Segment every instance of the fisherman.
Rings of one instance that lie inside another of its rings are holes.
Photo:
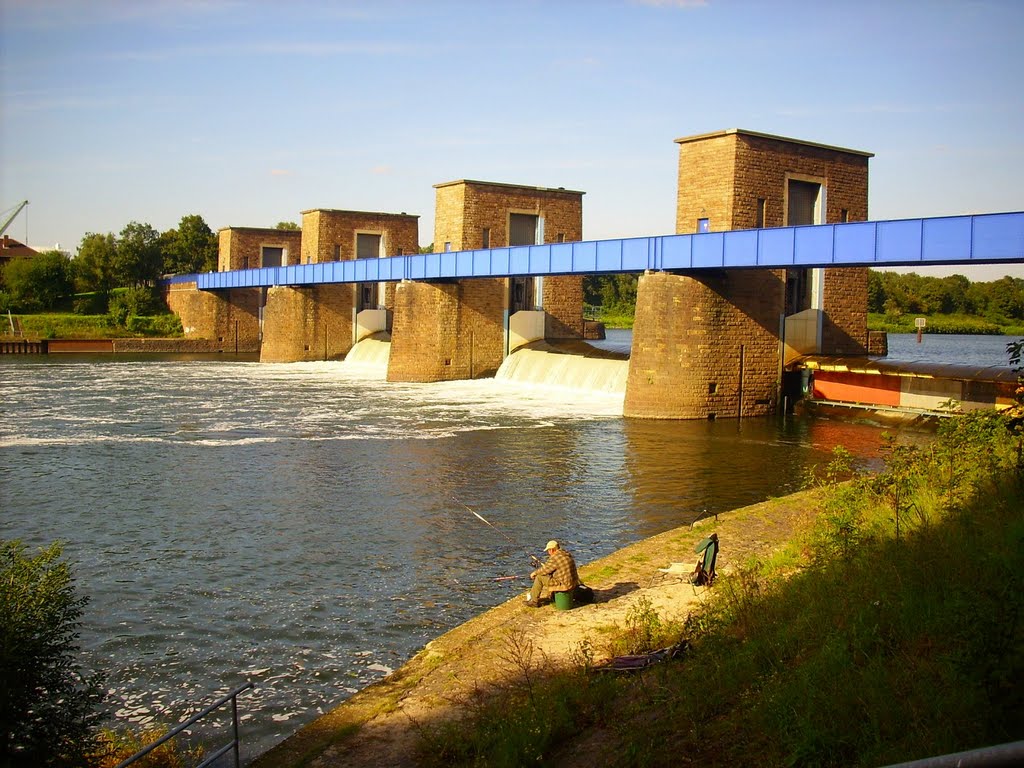
[[[545,590],[552,593],[563,591],[574,591],[580,583],[574,558],[569,552],[561,548],[557,540],[549,540],[545,547],[549,559],[529,575],[534,581],[532,588],[526,599],[527,605],[534,607],[539,607],[541,594]]]

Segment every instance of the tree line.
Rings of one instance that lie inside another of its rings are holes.
[[[130,222],[118,233],[87,233],[80,242],[75,255],[56,250],[11,260],[0,275],[0,311],[39,312],[59,308],[75,295],[89,294],[89,298],[75,301],[74,311],[84,314],[104,313],[112,293],[119,288],[141,289],[153,287],[164,274],[189,274],[217,270],[218,237],[199,214],[182,216],[177,227],[160,232],[148,223]],[[284,230],[299,230],[298,223],[282,221],[275,228]]]
[[[884,271],[869,270],[868,295],[868,311],[894,317],[905,315],[966,315],[980,317],[993,323],[1003,325],[1024,319],[1024,279],[1007,276],[991,282],[974,282],[959,274],[939,278],[911,273],[904,274]]]

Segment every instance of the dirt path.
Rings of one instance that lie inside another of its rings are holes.
[[[457,717],[475,694],[503,681],[512,670],[510,638],[519,638],[519,647],[529,647],[555,665],[567,664],[583,638],[598,639],[601,628],[623,623],[628,610],[646,597],[662,618],[684,618],[696,601],[713,597],[713,591],[695,589],[683,580],[662,577],[658,569],[680,561],[692,568],[694,543],[713,532],[718,532],[721,544],[717,570],[723,574],[755,557],[763,557],[780,547],[813,518],[816,510],[814,494],[802,493],[754,505],[644,540],[580,568],[581,578],[595,590],[595,603],[568,611],[557,611],[552,607],[528,608],[520,596],[492,609],[432,641],[396,672],[358,693],[257,759],[253,768],[300,766],[377,768],[417,765],[416,746],[421,727]]]

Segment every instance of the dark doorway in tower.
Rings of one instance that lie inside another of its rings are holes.
[[[818,222],[820,209],[821,183],[791,179],[787,181],[787,226],[795,226],[812,225]],[[811,289],[810,270],[805,268],[787,269],[786,284],[786,314],[790,315],[811,308]]]
[[[356,259],[380,258],[381,234],[356,233]],[[378,283],[374,282],[358,283],[357,296],[357,312],[366,309],[378,309]]]
[[[533,245],[537,243],[538,215],[511,213],[509,220],[509,246]],[[534,279],[530,277],[514,277],[509,280],[510,285],[509,308],[511,313],[523,310],[533,310],[535,306],[534,295]]]

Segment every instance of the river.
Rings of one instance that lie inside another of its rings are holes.
[[[499,379],[432,384],[385,384],[376,370],[343,363],[264,364],[231,356],[48,356],[0,357],[0,497],[3,503],[0,537],[39,547],[60,539],[73,566],[79,593],[89,597],[81,637],[84,665],[107,672],[111,716],[129,723],[176,722],[241,682],[252,680],[257,688],[240,699],[246,757],[257,754],[399,665],[434,637],[526,589],[525,579],[496,581],[496,577],[525,574],[548,538],[560,538],[582,564],[673,526],[798,489],[807,467],[826,461],[839,443],[868,460],[875,460],[882,433],[873,427],[791,418],[683,422],[623,420],[620,396]],[[607,345],[629,344],[622,332],[611,333]],[[976,353],[979,337],[969,337],[962,354]],[[469,510],[480,512],[499,532],[481,523]]]

